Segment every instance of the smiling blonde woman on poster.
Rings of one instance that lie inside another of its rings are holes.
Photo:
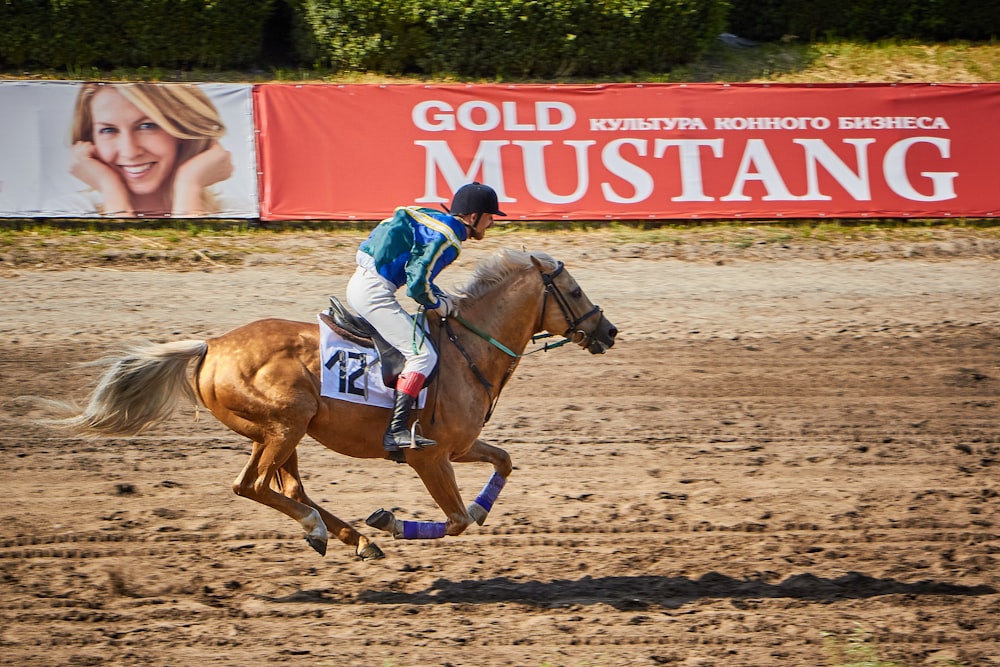
[[[74,206],[82,214],[95,214],[113,217],[197,217],[214,215],[222,210],[210,187],[229,178],[234,172],[232,155],[217,142],[226,132],[219,113],[207,96],[197,86],[144,83],[85,83],[77,97],[71,134],[70,173],[92,189]]]

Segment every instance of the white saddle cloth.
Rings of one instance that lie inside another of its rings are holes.
[[[318,316],[320,331],[321,389],[322,396],[351,402],[382,407],[394,407],[394,389],[385,386],[382,380],[379,357],[375,349],[362,347],[344,339]],[[420,392],[418,407],[422,408],[426,402],[426,388]]]

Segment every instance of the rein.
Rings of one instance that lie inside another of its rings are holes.
[[[441,320],[449,338],[464,357],[470,369],[487,392],[490,404],[484,419],[484,425],[489,421],[498,403],[500,394],[514,371],[520,359],[531,354],[557,348],[574,341],[578,336],[582,336],[579,343],[584,346],[589,345],[594,335],[578,329],[579,325],[591,317],[603,313],[602,309],[596,305],[584,315],[574,319],[571,306],[565,296],[555,283],[555,279],[564,269],[564,264],[559,261],[553,273],[540,272],[544,287],[544,292],[540,316],[544,313],[548,297],[551,295],[560,308],[568,326],[563,335],[563,340],[552,343],[545,343],[540,347],[527,352],[517,353],[490,335],[478,329],[457,314]],[[492,392],[493,386],[486,378],[462,345],[449,321],[452,317],[468,330],[513,359],[503,376],[495,397]],[[550,332],[532,335],[531,343],[553,336]]]
[[[464,357],[470,369],[487,393],[489,405],[483,422],[484,426],[491,418],[499,401],[500,394],[514,371],[519,359],[525,355],[514,352],[495,339],[472,327],[460,317],[454,316],[463,326],[510,356],[512,360],[501,380],[500,385],[495,396],[492,391],[493,386],[478,367],[473,359],[461,343],[451,326],[449,318],[442,318],[442,322],[450,340]]]
[[[539,348],[523,353],[516,353],[500,342],[488,334],[479,330],[461,317],[457,315],[451,316],[460,323],[464,327],[506,354],[517,359],[539,352],[545,352],[551,349],[555,349],[573,341],[569,337],[553,343],[545,343]],[[531,337],[531,342],[534,343],[539,340],[553,336],[555,334],[547,333],[536,334]],[[451,333],[450,327],[446,327],[449,331]]]

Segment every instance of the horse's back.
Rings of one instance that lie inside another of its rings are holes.
[[[231,338],[244,340],[248,338],[261,338],[297,336],[304,332],[314,332],[318,337],[318,325],[315,321],[311,323],[278,318],[265,318],[244,324],[214,338],[209,340],[209,342]]]
[[[259,368],[271,362],[286,359],[313,366],[309,361],[319,362],[319,330],[317,324],[276,318],[269,318],[248,323],[207,341],[208,347],[205,362],[214,359],[216,363],[225,360],[237,363],[244,368]]]

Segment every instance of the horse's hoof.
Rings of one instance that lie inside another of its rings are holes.
[[[365,547],[358,550],[357,554],[360,559],[364,561],[384,559],[386,554],[374,543],[369,542]]]
[[[393,513],[382,508],[380,508],[371,514],[365,521],[368,526],[375,528],[379,530],[387,531],[391,530],[395,519]]]
[[[467,508],[467,512],[474,521],[480,526],[484,525],[488,515],[488,511],[476,502],[472,502]]]
[[[305,539],[310,546],[322,556],[325,556],[327,549],[327,540],[318,538],[318,537],[307,535]]]

